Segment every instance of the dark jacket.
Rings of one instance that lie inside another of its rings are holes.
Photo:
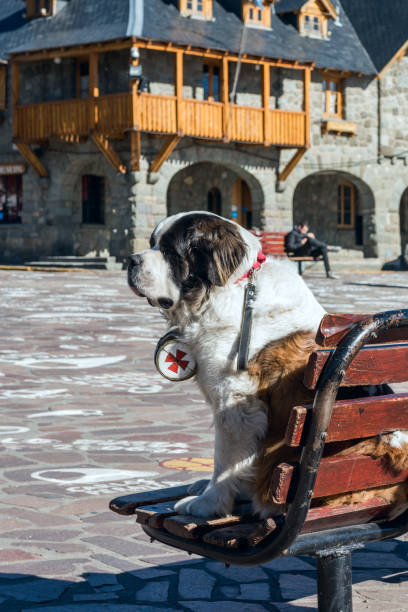
[[[286,235],[284,240],[285,242],[285,252],[295,252],[299,249],[303,247],[302,241],[306,236],[300,232],[300,231],[295,225],[291,232]]]

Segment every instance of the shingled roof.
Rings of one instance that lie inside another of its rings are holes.
[[[367,50],[378,72],[382,70],[408,40],[408,0],[342,0],[343,5],[361,41]]]
[[[279,13],[289,12],[299,10],[308,0],[277,0],[275,7],[276,12]]]
[[[23,16],[25,6],[22,0],[0,0],[0,57],[6,57],[8,53],[39,50],[111,40],[128,36],[133,36],[200,47],[239,52],[242,35],[241,4],[235,0],[214,0],[213,7],[214,20],[209,21],[186,18],[180,15],[176,0],[71,0],[63,5],[55,16],[27,21]],[[294,25],[273,12],[271,29],[248,27],[244,52],[250,55],[306,62],[314,62],[317,67],[351,71],[375,75],[376,70],[340,5],[340,18],[338,23],[330,21],[329,26],[330,36],[328,40],[313,39],[301,36]]]

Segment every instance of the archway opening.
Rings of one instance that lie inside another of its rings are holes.
[[[400,205],[399,213],[400,219],[400,228],[401,250],[401,255],[406,258],[408,254],[407,252],[408,242],[408,187],[403,193],[401,198]]]
[[[262,224],[261,218],[264,204],[263,191],[257,179],[247,171],[239,166],[209,162],[199,162],[181,169],[174,175],[169,183],[167,194],[167,206],[169,215],[196,210],[208,211],[236,221],[247,229],[260,228]]]
[[[318,238],[329,244],[338,245],[346,249],[357,251],[362,251],[365,257],[377,257],[377,244],[375,222],[375,203],[373,194],[369,187],[359,178],[347,173],[334,171],[328,171],[311,175],[302,180],[296,187],[293,202],[293,216],[295,224],[307,219],[312,230]]]
[[[222,214],[222,198],[221,191],[217,187],[213,187],[208,191],[207,198],[207,205],[208,211],[221,216]]]

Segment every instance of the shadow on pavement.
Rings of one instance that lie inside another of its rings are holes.
[[[13,572],[0,574],[0,612],[26,612],[39,609],[45,612],[150,612],[188,610],[199,612],[259,612],[267,610],[300,612],[314,607],[316,588],[314,560],[308,557],[292,558],[279,558],[260,567],[248,568],[233,566],[226,568],[223,564],[201,558],[126,571],[118,573],[106,572],[88,572],[73,579],[42,577]],[[375,544],[353,553],[353,582],[355,586],[355,598],[368,597],[382,591],[381,603],[395,603],[399,596],[408,599],[408,589],[402,585],[408,581],[408,542],[393,541]],[[131,561],[117,560],[131,566]]]

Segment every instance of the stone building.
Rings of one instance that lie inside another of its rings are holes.
[[[408,236],[408,128],[405,118],[408,111],[407,3],[401,0],[386,3],[378,0],[93,0],[1,0],[0,11],[0,251],[2,261],[26,261],[50,255],[112,255],[120,261],[144,245],[157,221],[166,215],[185,210],[210,210],[236,220],[247,227],[276,231],[289,230],[293,222],[307,217],[318,236],[378,265],[405,252]]]

